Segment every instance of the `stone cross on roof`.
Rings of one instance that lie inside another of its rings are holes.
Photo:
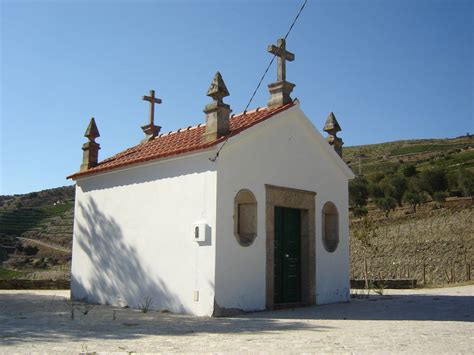
[[[155,92],[154,90],[150,90],[150,96],[143,96],[143,100],[151,102],[150,103],[149,123],[151,125],[155,124],[154,123],[154,104],[161,104],[162,102],[162,100],[158,98],[155,98]]]
[[[162,100],[158,98],[155,97],[155,92],[154,90],[150,90],[150,96],[143,96],[143,100],[150,102],[149,121],[150,122],[146,125],[142,126],[142,130],[143,130],[146,136],[144,140],[141,142],[145,142],[153,139],[158,135],[161,128],[160,126],[156,126],[154,123],[154,105],[157,104],[161,104]]]
[[[293,61],[295,58],[294,54],[286,50],[286,40],[281,38],[277,40],[277,46],[273,45],[269,45],[267,51],[277,56],[277,80],[278,82],[282,81],[286,81],[286,61]]]
[[[286,61],[293,61],[295,57],[294,54],[286,50],[286,40],[280,38],[277,42],[277,46],[273,45],[269,45],[267,50],[278,58],[277,63],[277,81],[270,84],[268,86],[270,93],[270,98],[268,102],[268,108],[272,109],[273,108],[280,107],[293,101],[290,95],[295,85],[287,81],[286,80]]]

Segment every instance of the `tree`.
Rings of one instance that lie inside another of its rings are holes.
[[[448,198],[448,193],[444,191],[436,191],[433,195],[433,200],[436,201],[437,206],[438,208],[442,206],[442,205],[446,200],[447,196]]]
[[[399,207],[402,207],[402,202],[403,196],[406,190],[407,190],[408,182],[406,178],[404,176],[400,175],[395,175],[390,178],[388,182],[392,188],[390,192],[389,196],[393,198],[397,201]]]
[[[463,169],[458,172],[458,185],[463,195],[467,197],[471,197],[474,203],[474,173],[468,170]]]
[[[459,197],[462,196],[462,192],[459,185],[459,176],[461,172],[459,171],[450,171],[447,173],[448,187],[449,195],[451,196],[455,196]]]
[[[367,203],[368,195],[369,197],[367,180],[363,177],[357,177],[357,178],[349,182],[349,200],[351,207],[356,208],[364,207]]]
[[[368,174],[367,178],[370,183],[378,183],[385,178],[385,173],[382,171],[378,171]]]
[[[415,165],[409,164],[410,165],[406,165],[402,166],[402,172],[405,177],[412,177],[417,175],[417,170]]]
[[[385,196],[384,190],[382,184],[377,182],[370,182],[368,187],[369,191],[369,196],[374,200],[378,198],[381,198]]]
[[[416,208],[417,206],[422,204],[422,203],[426,202],[426,198],[423,192],[421,191],[413,190],[409,190],[404,194],[403,201],[411,205],[413,209],[413,213],[416,213]]]
[[[448,181],[445,170],[440,169],[432,169],[434,170],[429,170],[421,172],[420,181],[420,185],[423,190],[430,194],[431,197],[433,197],[434,193],[438,191],[446,191],[448,188]]]
[[[374,241],[377,236],[377,229],[376,225],[374,221],[368,217],[364,217],[359,223],[355,224],[352,230],[354,238],[360,242],[362,248],[363,258],[363,265],[365,284],[365,288],[368,289],[369,285],[367,259],[375,250]]]
[[[411,205],[413,209],[413,213],[416,213],[416,207],[422,203],[426,202],[426,198],[425,194],[422,189],[421,183],[421,179],[417,177],[413,177],[409,179],[407,189],[403,197],[403,201]]]
[[[378,208],[384,212],[386,217],[388,218],[390,211],[394,210],[397,205],[396,200],[390,196],[386,196],[386,197],[376,199],[375,202]]]

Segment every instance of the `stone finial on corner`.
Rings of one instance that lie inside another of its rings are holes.
[[[222,78],[221,74],[217,72],[214,77],[207,92],[207,96],[212,97],[214,101],[204,107],[204,112],[206,115],[206,130],[204,136],[205,141],[208,142],[212,141],[229,133],[230,130],[229,119],[231,111],[230,106],[223,102],[223,97],[229,96],[229,92]]]
[[[92,117],[84,135],[84,136],[88,138],[88,142],[83,144],[82,148],[83,152],[83,160],[79,170],[82,172],[88,170],[98,165],[98,152],[101,146],[94,140],[100,136],[99,132],[94,118]]]
[[[340,137],[337,137],[337,132],[341,131],[341,128],[333,112],[331,112],[328,116],[325,124],[323,130],[328,133],[327,142],[332,145],[337,154],[342,157],[342,147],[344,143]]]

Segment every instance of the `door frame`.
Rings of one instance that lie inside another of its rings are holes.
[[[275,238],[274,231],[274,211],[275,207],[293,208],[301,210],[301,289],[302,305],[309,305],[315,304],[316,285],[315,240],[315,192],[265,184],[266,198],[266,214],[265,218],[266,232],[266,309],[274,309],[275,305],[274,298],[274,242]]]

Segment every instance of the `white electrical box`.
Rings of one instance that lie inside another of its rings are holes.
[[[205,242],[207,239],[207,231],[208,229],[206,223],[199,222],[194,224],[193,225],[192,233],[192,237],[195,242]]]

